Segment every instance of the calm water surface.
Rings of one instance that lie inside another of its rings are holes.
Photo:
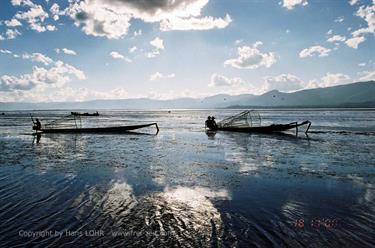
[[[173,110],[169,111],[100,111],[102,116],[88,118],[82,125],[87,126],[105,126],[152,122],[158,122],[161,130],[157,136],[151,127],[139,133],[119,135],[85,134],[43,134],[39,141],[31,133],[29,112],[5,112],[0,119],[0,247],[28,246],[51,247],[91,246],[130,247],[163,246],[192,247],[375,247],[375,110],[263,110],[263,123],[286,123],[309,119],[313,123],[309,137],[301,134],[297,137],[291,134],[277,135],[247,134],[221,132],[206,135],[202,124],[208,115],[214,115],[219,119],[235,114],[239,110]],[[41,118],[42,123],[66,115],[67,111],[36,111],[32,114]]]

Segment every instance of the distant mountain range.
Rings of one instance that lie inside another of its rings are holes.
[[[45,102],[41,103],[7,102],[0,103],[0,110],[33,110],[66,109],[68,110],[79,109],[170,109],[189,108],[193,109],[204,108],[237,108],[270,107],[274,108],[281,107],[339,107],[375,107],[375,81],[368,81],[330,87],[303,90],[291,93],[285,93],[274,90],[261,95],[244,94],[235,96],[223,94],[207,97],[202,99],[190,98],[182,98],[170,100],[156,100],[143,98],[137,99],[107,100],[96,100],[80,102]]]

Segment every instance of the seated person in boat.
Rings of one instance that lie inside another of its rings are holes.
[[[39,131],[40,129],[41,131],[41,123],[37,117],[35,122],[33,121],[34,126],[33,124],[33,130]]]
[[[212,116],[212,117],[209,116],[205,123],[207,128],[211,129],[209,130],[213,130],[217,129],[217,125],[215,121],[215,117]]]
[[[212,125],[211,123],[212,127],[211,129],[217,129],[217,125],[215,119],[215,118],[213,115],[211,118]]]
[[[208,116],[207,120],[205,122],[205,127],[208,128],[210,124],[211,120],[211,116]]]

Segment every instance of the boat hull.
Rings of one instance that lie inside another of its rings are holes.
[[[296,129],[296,132],[298,132],[298,128],[299,126],[308,125],[308,126],[305,132],[307,133],[308,130],[311,124],[311,122],[309,121],[305,121],[301,123],[294,122],[296,123],[284,124],[275,124],[267,126],[253,127],[219,127],[215,130],[226,131],[238,132],[251,133],[268,133],[281,132],[286,131],[292,129]]]
[[[159,132],[159,127],[158,129],[157,123],[149,123],[151,124],[136,125],[126,126],[112,127],[108,127],[88,128],[71,128],[57,129],[59,128],[53,129],[41,129],[42,134],[43,133],[123,133],[155,125],[157,129],[157,132]]]

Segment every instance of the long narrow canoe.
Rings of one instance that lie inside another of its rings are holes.
[[[124,133],[130,131],[147,127],[155,125],[156,129],[157,129],[157,133],[159,132],[159,128],[157,124],[158,123],[151,123],[147,124],[135,125],[127,126],[109,127],[105,127],[85,128],[56,128],[44,129],[46,128],[39,130],[43,133]]]
[[[301,123],[299,123],[295,122],[287,124],[275,124],[267,126],[247,127],[219,127],[215,130],[228,131],[240,132],[251,133],[267,133],[280,132],[292,129],[296,129],[296,132],[298,132],[298,127],[305,125],[309,125],[308,126],[305,132],[306,133],[307,133],[310,127],[311,123],[310,121],[305,121]]]
[[[74,116],[99,116],[99,113],[98,112],[92,113],[86,113],[88,112],[84,113],[76,112],[71,112],[71,115]]]

